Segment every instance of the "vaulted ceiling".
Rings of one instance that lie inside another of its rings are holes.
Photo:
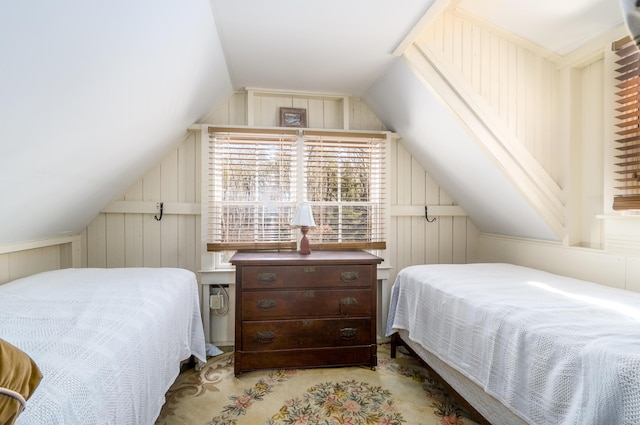
[[[384,83],[392,86],[399,81],[388,81],[399,58],[396,50],[415,28],[419,29],[428,10],[453,4],[562,55],[622,22],[618,0],[482,0],[405,0],[400,3],[383,0],[323,0],[302,2],[293,0],[142,0],[132,1],[65,0],[0,2],[0,200],[0,244],[80,232],[108,203],[120,195],[180,141],[187,128],[235,91],[247,87],[348,94],[367,98],[367,93]],[[396,126],[393,115],[373,103],[390,129]],[[518,229],[502,228],[497,218],[486,230],[518,234]],[[483,212],[476,215],[484,228]],[[370,102],[382,101],[369,93]],[[483,205],[470,204],[476,210]]]

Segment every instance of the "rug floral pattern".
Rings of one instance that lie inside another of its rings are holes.
[[[361,424],[379,424],[388,425],[404,423],[402,416],[395,408],[390,392],[379,387],[372,386],[364,382],[351,380],[335,383],[327,382],[311,387],[303,396],[292,399],[275,415],[267,422],[268,425],[301,424],[346,424],[350,425]]]
[[[192,371],[180,375],[167,394],[167,401],[156,425],[169,425],[186,423],[200,425],[240,425],[244,424],[289,425],[315,424],[322,425],[367,425],[426,424],[449,425],[476,425],[470,417],[415,360],[408,357],[393,359],[388,358],[388,345],[379,346],[378,367],[376,373],[367,368],[349,368],[317,370],[272,370],[242,374],[240,379],[233,377],[233,355],[228,353],[208,362],[201,372]],[[412,394],[414,404],[408,407],[405,400],[408,394]],[[207,419],[197,420],[195,413],[199,413]],[[380,375],[385,375],[385,379],[379,380]],[[232,381],[234,390],[228,387]],[[291,396],[277,398],[287,394]]]

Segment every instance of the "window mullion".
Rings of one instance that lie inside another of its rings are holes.
[[[294,203],[302,203],[307,201],[307,193],[306,189],[307,185],[307,165],[305,159],[305,149],[304,140],[302,135],[298,135],[296,144],[297,152],[297,182]]]

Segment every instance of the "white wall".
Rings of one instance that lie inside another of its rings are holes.
[[[77,236],[68,236],[0,245],[0,284],[41,272],[65,268],[81,266],[81,237]]]
[[[549,141],[556,140],[559,124],[557,107],[558,85],[557,62],[560,58],[536,45],[502,31],[458,10],[443,12],[414,42],[421,48],[428,49],[430,55],[446,68],[447,77],[456,80],[458,86],[465,86],[467,101],[471,102],[486,115],[509,136],[508,141],[522,146],[535,158],[556,182],[562,186],[564,179],[564,173],[561,157],[563,147]]]
[[[202,252],[205,241],[200,240],[201,230],[199,208],[201,200],[201,169],[200,138],[198,132],[190,132],[178,147],[102,212],[83,232],[83,264],[89,267],[174,266],[186,268],[197,272],[211,262],[211,253]],[[391,268],[389,282],[380,295],[386,300],[397,271],[404,266],[425,263],[463,263],[467,261],[477,232],[464,214],[402,146],[402,140],[391,142],[391,218],[384,263]],[[361,100],[354,98],[343,99],[329,96],[277,93],[252,91],[236,93],[204,117],[203,123],[222,125],[246,125],[251,118],[254,126],[278,126],[279,106],[307,108],[309,124],[325,128],[343,128],[347,121],[349,129],[364,130],[386,130],[382,124]],[[233,327],[233,321],[218,318],[212,321],[212,331],[222,333],[218,340],[228,343]],[[174,211],[168,209],[160,223],[153,218],[157,213],[156,204],[162,201],[170,204]],[[433,223],[427,223],[424,216],[424,205],[429,205],[433,215],[443,214]],[[386,315],[386,305],[380,316]],[[346,101],[347,113],[343,112]]]
[[[623,25],[565,57],[550,55],[508,34],[501,34],[465,16],[446,14],[423,35],[423,42],[442,49],[440,53],[449,67],[464,75],[500,118],[501,124],[513,130],[517,137],[562,186],[566,197],[565,219],[567,234],[561,243],[556,243],[486,234],[480,234],[468,258],[468,262],[506,262],[524,265],[632,291],[640,291],[640,217],[623,217],[612,211],[612,188],[614,184],[612,171],[613,105],[613,83],[610,44],[627,33]],[[519,87],[519,81],[526,81],[526,87]],[[485,79],[486,74],[500,77]],[[523,94],[528,100],[518,100]],[[441,39],[445,34],[448,38],[446,42]]]
[[[470,257],[470,262],[504,262],[536,268],[558,274],[598,283],[617,288],[640,292],[640,257],[613,253],[603,250],[578,247],[571,247],[546,242],[502,237],[493,235],[479,235],[475,250]]]
[[[148,173],[95,219],[83,232],[83,263],[90,267],[177,266],[196,271],[200,270],[200,214],[195,210],[201,201],[200,166],[200,141],[197,132],[190,132],[176,150],[171,152]],[[435,223],[427,224],[423,214],[424,205],[449,206],[455,204],[431,179],[422,167],[403,149],[401,141],[393,141],[391,152],[391,173],[392,219],[389,233],[387,262],[396,269],[406,265],[427,262],[466,262],[469,243],[468,233],[474,234],[473,228],[464,216],[439,217]],[[342,99],[277,93],[272,95],[254,94],[254,126],[277,126],[278,107],[303,107],[308,110],[308,121],[326,128],[343,128]],[[247,93],[243,92],[234,94],[202,120],[208,123],[220,125],[247,125]],[[349,98],[349,129],[368,130],[384,130],[384,126],[359,99]],[[178,214],[166,209],[162,221],[154,220],[157,202],[171,203],[175,210],[193,208]],[[417,206],[407,214],[406,209],[394,216],[395,206]]]

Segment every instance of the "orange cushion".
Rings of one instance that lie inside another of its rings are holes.
[[[42,375],[34,361],[25,353],[16,347],[1,339],[0,340],[0,389],[4,388],[10,391],[20,393],[25,400],[31,396],[40,382]],[[4,394],[0,390],[0,425],[6,425],[13,424],[19,414],[23,409],[22,403],[16,398],[12,396]]]

